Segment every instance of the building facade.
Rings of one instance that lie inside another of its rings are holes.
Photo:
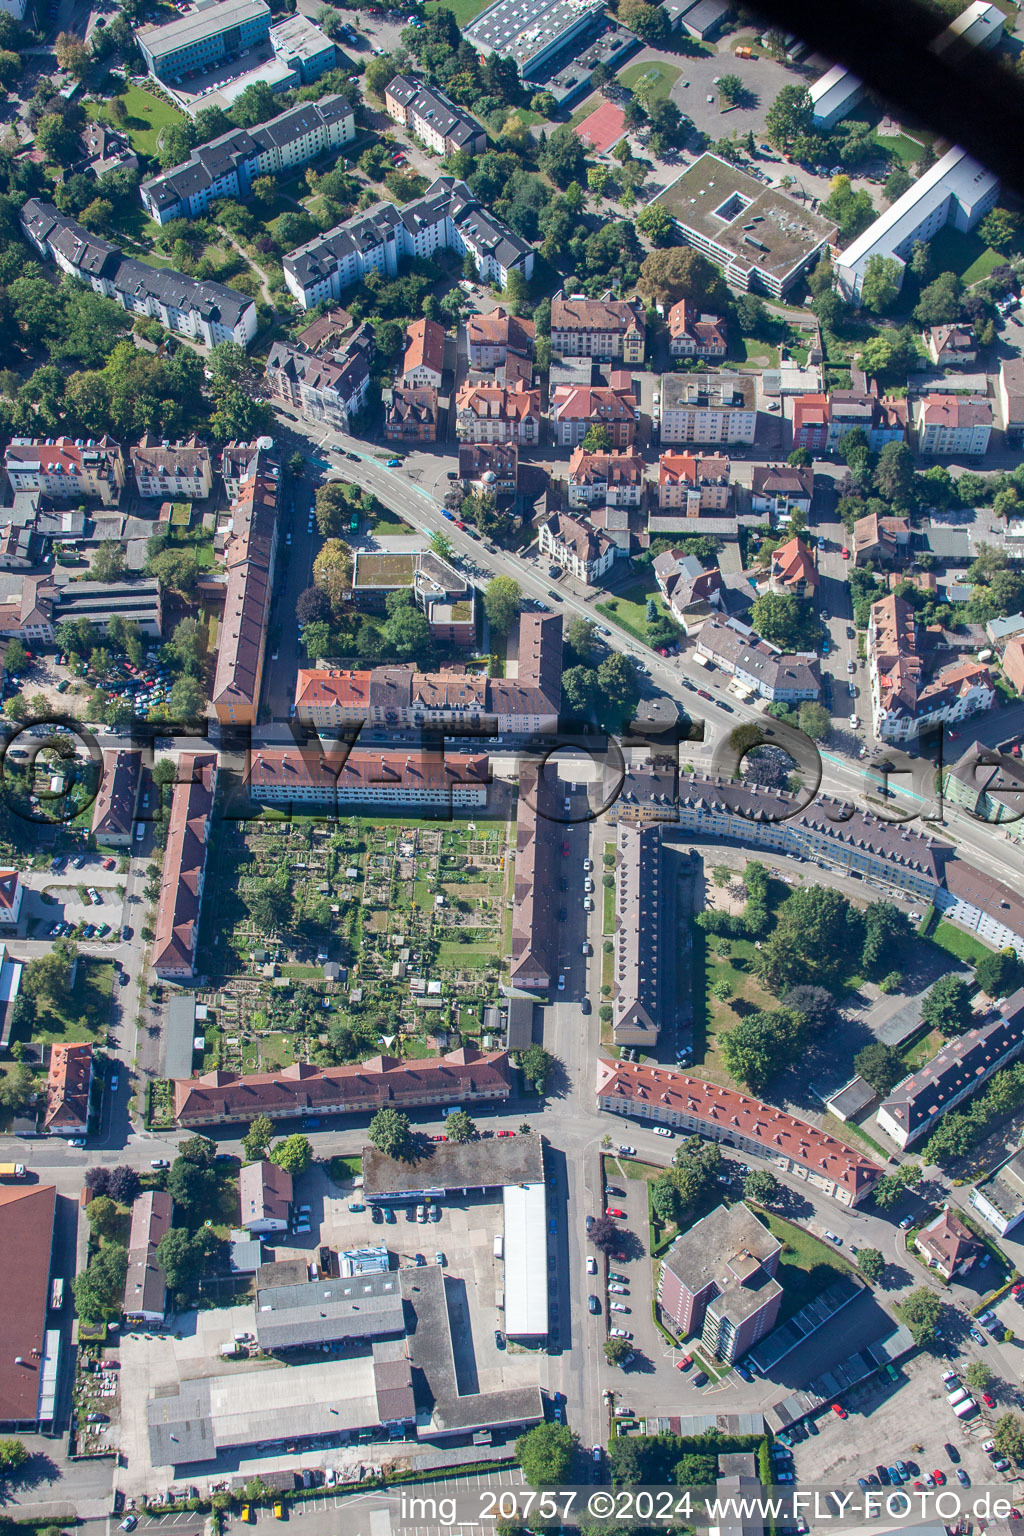
[[[566,570],[578,580],[588,585],[595,585],[613,564],[615,557],[615,544],[581,518],[566,514],[555,514],[541,524],[538,533],[538,549],[544,557]]]
[[[631,384],[616,387],[572,385],[559,384],[555,388],[551,397],[553,433],[555,442],[561,446],[575,447],[581,444],[591,426],[604,427],[609,431],[613,448],[627,449],[635,442],[638,411]]]
[[[125,461],[121,446],[108,436],[93,440],[73,440],[66,437],[42,440],[14,437],[5,449],[5,463],[12,490],[16,493],[24,491],[37,492],[55,500],[82,499],[99,501],[105,506],[116,506],[125,484]]]
[[[216,4],[201,7],[168,23],[144,26],[136,30],[136,40],[149,73],[162,82],[178,83],[186,74],[207,70],[231,55],[237,55],[268,39],[271,13],[266,0],[222,0]]]
[[[482,153],[487,143],[486,131],[471,115],[457,106],[439,89],[403,76],[396,76],[385,89],[385,108],[392,120],[409,129],[416,137],[442,157],[462,151],[472,155]]]
[[[755,441],[757,420],[755,381],[751,377],[737,374],[708,372],[701,374],[665,374],[661,382],[661,440],[664,445],[683,443],[736,443],[751,444]]]
[[[627,366],[642,365],[645,345],[646,313],[641,300],[591,300],[582,295],[568,297],[557,296],[551,300],[551,326],[550,335],[552,350],[561,356],[586,356],[620,360]]]
[[[962,456],[980,458],[987,452],[993,424],[992,406],[987,400],[952,395],[930,394],[916,401],[915,417],[918,451],[927,456]]]
[[[467,381],[458,391],[455,402],[456,418],[456,433],[460,443],[485,443],[527,445],[538,443],[540,434],[540,391],[527,388],[521,381],[512,387],[478,384]]]
[[[684,1337],[697,1335],[714,1358],[730,1363],[739,1359],[775,1326],[783,1293],[776,1278],[781,1244],[742,1202],[730,1207],[719,1205],[676,1240],[662,1264],[658,1298],[663,1312],[669,1316]]]
[[[168,501],[177,499],[204,500],[211,494],[213,487],[213,470],[209,448],[194,437],[187,442],[167,443],[147,433],[130,454],[138,494],[141,498]]]
[[[346,351],[318,355],[303,348],[278,341],[273,344],[267,359],[265,376],[272,396],[298,410],[306,421],[321,422],[347,434],[350,430],[353,418],[365,408],[370,375],[367,349],[355,346]]]

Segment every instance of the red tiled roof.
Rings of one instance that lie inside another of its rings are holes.
[[[303,750],[293,746],[287,749],[264,748],[253,755],[244,782],[256,789],[283,786],[294,788],[313,786],[335,792],[365,786],[406,786],[415,789],[490,783],[489,759],[486,754],[463,755],[412,751],[353,750],[345,756],[344,748],[334,755],[319,748]]]
[[[784,1156],[844,1187],[855,1201],[880,1177],[881,1169],[874,1162],[812,1125],[741,1093],[674,1071],[619,1061],[599,1060],[597,1075],[597,1098],[643,1102],[657,1120],[659,1108],[691,1116],[763,1144],[766,1156]]]
[[[84,1128],[88,1121],[90,1088],[92,1076],[92,1045],[87,1043],[57,1043],[52,1046],[48,1075],[44,1123],[47,1129],[55,1130]]]
[[[811,553],[798,537],[794,537],[778,548],[771,557],[771,577],[789,586],[805,582],[815,586],[818,581],[818,574]]]
[[[410,324],[407,333],[407,344],[403,362],[403,374],[408,374],[423,365],[439,374],[444,371],[445,329],[436,322],[422,318]]]

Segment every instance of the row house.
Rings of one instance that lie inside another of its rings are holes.
[[[670,940],[664,926],[669,905],[664,898],[662,826],[638,827],[620,823],[616,836],[614,947],[615,954],[612,999],[613,1042],[617,1046],[637,1047],[648,1053],[657,1046],[663,1009],[663,973]]]
[[[709,618],[700,630],[697,643],[697,653],[712,661],[744,687],[770,702],[791,705],[819,699],[820,685],[815,653],[784,654],[736,618],[724,619],[716,616]]]
[[[48,203],[32,198],[23,205],[19,218],[24,235],[40,256],[54,261],[60,270],[90,286],[93,291],[116,302],[130,314],[155,320],[169,330],[211,347],[230,340],[246,349],[256,335],[258,321],[254,299],[215,281],[195,279],[169,269],[154,267],[132,257],[125,257],[117,246],[98,237]]]
[[[490,493],[496,497],[515,495],[518,481],[518,447],[516,443],[484,443],[462,442],[459,447],[459,462],[458,475],[463,484],[477,493]]]
[[[1013,357],[1001,360],[996,390],[1001,424],[1008,444],[1019,448],[1024,440],[1024,358]]]
[[[440,89],[397,74],[385,88],[384,101],[388,115],[439,155],[445,157],[460,151],[475,155],[486,150],[487,136],[485,129],[470,114],[459,107]]]
[[[794,537],[778,547],[771,556],[769,575],[769,590],[778,594],[794,596],[801,599],[813,597],[819,582],[819,576],[813,554],[800,538]]]
[[[446,334],[443,326],[431,320],[421,318],[410,325],[407,332],[406,345],[400,377],[401,384],[408,388],[432,387],[435,391],[440,389],[444,372],[445,338]]]
[[[273,344],[267,359],[265,375],[271,397],[296,409],[305,420],[329,425],[346,434],[350,431],[353,419],[365,408],[370,377],[369,346],[350,344],[346,352],[329,352],[319,355],[300,346],[278,341]]]
[[[613,448],[627,449],[635,442],[638,411],[631,380],[624,383],[614,383],[608,386],[557,385],[552,396],[552,416],[554,440],[560,446],[575,447],[580,444],[591,426],[603,426],[610,431]]]
[[[644,491],[644,460],[637,451],[588,452],[578,446],[570,457],[568,468],[568,501],[572,507],[590,507],[601,504],[616,507],[640,507]]]
[[[516,807],[516,834],[510,966],[510,982],[517,992],[551,994],[560,965],[558,912],[562,909],[559,888],[562,830],[558,820],[560,803],[555,778],[528,760],[521,765],[519,795]]]
[[[927,456],[960,456],[980,458],[987,452],[993,424],[992,406],[987,399],[932,393],[916,401],[914,414],[918,451]]]
[[[996,697],[994,682],[988,668],[973,660],[959,661],[936,672],[927,682],[918,642],[918,630],[914,610],[902,599],[890,593],[872,605],[867,636],[867,649],[875,736],[884,741],[907,741],[915,739],[924,727],[941,723],[954,724],[992,707]]]
[[[161,226],[175,219],[200,218],[219,197],[245,198],[250,195],[253,181],[259,176],[283,176],[329,152],[336,151],[355,137],[354,109],[344,97],[335,94],[302,103],[251,129],[236,128],[193,150],[187,161],[142,183],[139,195],[148,215]]]
[[[540,433],[540,391],[527,388],[520,380],[512,388],[465,382],[456,395],[456,433],[460,443],[514,443],[518,445],[538,444]]]
[[[836,450],[843,436],[855,427],[863,431],[871,448],[876,452],[891,442],[905,440],[907,429],[907,400],[881,396],[876,381],[867,381],[863,375],[857,375],[857,387],[828,393],[809,393],[796,397],[793,406],[793,447],[806,449],[816,455]]]
[[[253,753],[243,779],[243,789],[254,803],[300,808],[311,805],[341,812],[349,806],[408,806],[441,809],[485,806],[491,777],[487,755],[420,751],[342,750],[336,754],[293,746],[286,749],[265,748]]]
[[[829,397],[823,393],[808,393],[793,400],[793,449],[805,449],[814,456],[824,454],[828,448],[830,420]]]
[[[667,316],[670,355],[674,357],[690,357],[719,362],[724,361],[727,350],[727,325],[724,319],[715,315],[696,312],[693,305],[684,298],[671,307]]]
[[[470,367],[489,371],[505,365],[510,354],[527,362],[532,362],[535,350],[536,332],[535,322],[514,315],[502,306],[489,312],[471,315],[466,322],[466,330]]]
[[[643,362],[646,328],[646,311],[640,299],[618,300],[609,297],[599,300],[588,299],[582,294],[567,298],[560,295],[551,300],[550,340],[553,352],[561,356],[586,356],[621,361],[628,365],[639,365]]]
[[[418,386],[412,387],[396,386],[382,391],[385,414],[385,438],[392,442],[433,442],[437,440],[439,414],[438,391],[434,386]]]
[[[168,836],[164,851],[152,954],[152,965],[160,979],[182,982],[193,981],[210,830],[217,782],[217,754],[182,754],[177,761],[178,776],[173,789],[168,825]]]
[[[809,515],[813,498],[814,476],[811,467],[782,465],[754,466],[752,478],[751,505],[753,511],[779,517],[798,511]]]
[[[578,580],[588,585],[594,585],[613,565],[617,548],[612,540],[595,529],[581,518],[559,512],[540,524],[538,539],[539,551],[543,557],[566,570]]]
[[[661,442],[666,445],[681,443],[735,443],[754,444],[757,420],[755,379],[748,375],[706,372],[690,374],[665,374],[661,382]]]
[[[260,448],[232,509],[231,523],[222,554],[227,575],[223,610],[218,628],[218,647],[211,702],[220,725],[255,725],[257,716],[266,652],[266,643],[278,545],[282,482],[280,462],[268,451]]]
[[[97,500],[105,506],[116,506],[125,484],[125,461],[121,446],[110,438],[105,436],[97,440],[61,438],[44,440],[13,437],[5,452],[5,465],[13,492],[37,492],[59,501],[72,499]]]
[[[183,443],[167,443],[147,433],[130,454],[138,495],[143,498],[167,501],[178,499],[204,500],[213,492],[213,468],[209,449],[195,437]]]
[[[510,274],[517,271],[527,282],[533,273],[534,249],[483,207],[463,182],[444,176],[437,178],[422,197],[399,208],[385,201],[358,213],[288,254],[282,261],[286,285],[304,310],[339,298],[341,293],[373,270],[394,278],[405,261],[430,259],[447,249],[460,258],[472,254],[482,281],[506,288]]]

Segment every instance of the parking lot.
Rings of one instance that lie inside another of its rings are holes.
[[[25,871],[21,877],[25,890],[22,913],[22,922],[26,936],[34,938],[56,937],[51,931],[57,923],[92,926],[93,933],[81,936],[96,937],[96,930],[107,924],[108,933],[98,935],[113,942],[118,939],[122,922],[126,875],[118,870],[118,856],[104,853],[75,856],[83,859],[78,869],[67,859],[59,870]],[[99,901],[93,901],[88,893],[94,890]]]

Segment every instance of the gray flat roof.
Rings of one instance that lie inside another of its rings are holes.
[[[270,8],[266,0],[221,0],[220,4],[206,6],[163,25],[151,25],[137,29],[137,38],[155,59],[167,56],[207,36],[265,17],[269,27]]]
[[[390,1158],[369,1144],[362,1148],[363,1194],[368,1199],[437,1190],[497,1188],[515,1184],[543,1182],[543,1138],[535,1134],[488,1140],[479,1139],[462,1144],[451,1142],[431,1145],[427,1155],[408,1162]]]
[[[780,189],[768,186],[711,153],[703,155],[655,199],[683,227],[724,247],[740,262],[781,279],[833,235],[837,226],[807,209]]]
[[[345,1278],[309,1281],[305,1283],[257,1289],[255,1324],[258,1339],[262,1348],[286,1348],[347,1338],[374,1338],[404,1331],[405,1319],[398,1274],[394,1272],[360,1274]]]

